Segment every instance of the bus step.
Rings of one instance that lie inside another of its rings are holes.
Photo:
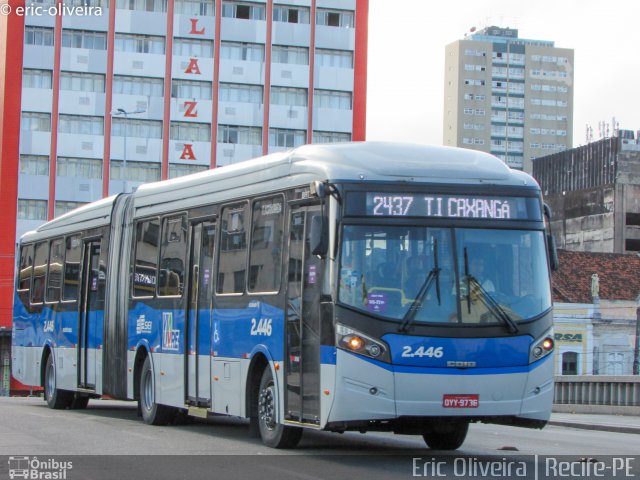
[[[188,411],[188,415],[190,416],[207,419],[206,418],[208,417],[208,412],[207,408],[193,406],[189,406]]]

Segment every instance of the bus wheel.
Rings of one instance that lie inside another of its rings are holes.
[[[468,430],[469,425],[468,422],[462,422],[451,425],[447,425],[445,430],[435,430],[423,434],[423,438],[428,447],[435,450],[456,450],[462,445],[465,440]]]
[[[154,374],[151,362],[150,357],[147,357],[142,368],[140,380],[139,405],[144,423],[151,425],[166,425],[171,422],[175,413],[174,409],[163,405],[158,405],[155,401],[155,389]]]
[[[260,384],[258,398],[258,420],[260,435],[265,445],[274,448],[294,448],[298,443],[302,435],[302,429],[297,427],[286,426],[277,422],[277,418],[276,414],[278,402],[278,397],[271,371],[268,365],[263,372]]]
[[[89,397],[85,396],[77,396],[72,399],[72,400],[69,408],[73,410],[78,410],[85,409],[87,406],[89,401]]]
[[[62,390],[56,388],[56,372],[53,357],[53,352],[48,356],[45,371],[45,399],[49,407],[53,409],[64,409],[70,406],[72,399],[72,393],[68,391]]]

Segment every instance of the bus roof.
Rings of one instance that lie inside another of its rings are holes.
[[[273,190],[302,185],[314,180],[347,181],[386,181],[478,185],[492,185],[530,187],[539,190],[539,186],[532,177],[523,172],[511,169],[495,156],[483,152],[467,149],[387,142],[354,142],[344,143],[307,145],[227,166],[173,179],[141,185],[133,194],[135,208],[142,208],[192,197],[202,197],[227,191],[257,193],[262,190],[257,184],[270,184]],[[82,222],[85,229],[110,223],[115,196],[111,196],[81,207],[44,224],[23,236],[22,241],[34,240],[54,231],[64,231]]]
[[[386,181],[434,183],[456,183],[483,185],[487,184],[538,187],[534,179],[523,172],[511,169],[495,156],[482,152],[466,149],[386,142],[355,142],[345,143],[305,145],[294,149],[166,181],[151,183],[140,186],[134,195],[137,208],[191,196],[237,189],[270,181],[280,181],[286,178],[293,186],[314,180],[347,181]],[[278,184],[284,187],[287,182]]]

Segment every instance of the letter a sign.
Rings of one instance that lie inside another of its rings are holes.
[[[185,142],[182,153],[180,157],[180,160],[196,160],[196,158],[192,148],[192,144],[186,144]]]
[[[184,73],[201,75],[201,71],[200,71],[197,58],[190,58],[190,60],[189,64],[185,70]]]

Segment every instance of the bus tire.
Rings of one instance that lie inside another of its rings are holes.
[[[45,391],[45,399],[50,409],[67,409],[71,404],[73,394],[69,391],[57,389],[56,385],[57,383],[57,378],[53,356],[52,352],[47,358],[44,383]]]
[[[143,420],[146,424],[153,425],[166,425],[172,421],[175,411],[171,407],[160,405],[155,402],[155,385],[153,369],[149,355],[147,356],[143,365],[140,378],[139,405]]]
[[[89,397],[85,396],[76,396],[71,400],[69,408],[73,410],[79,410],[86,409],[87,406],[89,401]]]
[[[441,431],[435,430],[423,434],[423,438],[428,447],[435,450],[457,450],[464,442],[467,435],[469,424],[468,422],[461,422],[447,427],[447,431]]]
[[[276,413],[279,399],[271,371],[268,365],[264,370],[262,375],[257,400],[258,406],[258,423],[260,435],[264,444],[269,447],[282,449],[293,448],[299,443],[303,432],[302,428],[296,427],[286,426],[277,422],[277,417]]]

